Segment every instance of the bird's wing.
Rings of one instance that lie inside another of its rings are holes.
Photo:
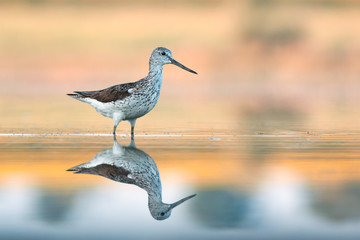
[[[125,98],[129,96],[134,92],[136,91],[136,84],[134,83],[127,83],[125,84],[115,85],[105,89],[96,91],[75,91],[75,93],[79,94],[83,97],[86,97],[91,98],[104,103],[111,102],[124,99]]]
[[[131,184],[135,184],[135,180],[129,177],[130,175],[131,177],[131,172],[125,168],[119,167],[113,165],[105,164],[100,164],[98,165],[93,167],[87,168],[81,168],[83,167],[77,168],[72,168],[67,171],[75,171],[76,174],[90,174],[102,176],[112,180]]]

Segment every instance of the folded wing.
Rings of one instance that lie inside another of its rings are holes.
[[[104,103],[111,102],[119,100],[122,100],[131,95],[135,90],[135,83],[129,83],[125,84],[117,85],[101,90],[95,91],[73,91],[78,94],[82,97],[86,97],[91,98]]]

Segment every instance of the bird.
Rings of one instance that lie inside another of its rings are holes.
[[[170,50],[163,47],[158,47],[152,51],[149,61],[149,71],[147,76],[135,82],[115,85],[102,90],[90,91],[73,91],[75,92],[67,95],[73,98],[89,104],[100,114],[106,117],[112,118],[114,122],[113,135],[116,135],[116,129],[119,123],[125,120],[130,122],[131,128],[131,137],[134,138],[134,131],[136,120],[148,113],[154,108],[157,103],[160,93],[163,76],[162,72],[164,64],[172,64],[192,73],[196,74],[198,73],[186,67],[174,59]]]
[[[184,202],[196,196],[196,194],[191,195],[171,204],[164,203],[162,200],[162,187],[159,172],[155,161],[145,152],[137,148],[133,138],[128,146],[123,146],[119,144],[115,136],[113,146],[113,147],[100,152],[92,159],[90,161],[68,169],[67,171],[74,171],[78,174],[90,174],[102,176],[115,181],[135,185],[145,190],[148,195],[148,208],[153,218],[157,220],[162,220],[166,219],[170,216],[173,209]]]

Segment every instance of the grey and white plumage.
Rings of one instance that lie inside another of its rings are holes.
[[[121,146],[114,137],[114,143],[112,148],[101,151],[90,161],[68,169],[68,171],[74,171],[77,173],[99,175],[115,181],[135,185],[145,190],[148,194],[148,207],[152,217],[158,220],[163,220],[169,217],[173,208],[195,196],[195,194],[182,199],[172,204],[162,203],[162,187],[159,172],[156,164],[152,158],[146,153],[135,146],[134,138],[128,146]]]
[[[126,120],[130,122],[131,126],[131,134],[133,138],[136,119],[143,116],[152,110],[155,106],[158,100],[162,83],[162,75],[163,65],[168,64],[174,64],[190,72],[197,74],[196,72],[184,66],[175,60],[174,59],[170,50],[162,47],[157,47],[151,54],[149,62],[149,72],[146,77],[136,82],[115,85],[102,90],[92,91],[77,91],[73,94],[67,94],[72,97],[89,104],[99,113],[106,117],[112,118],[114,122],[113,134],[115,134],[117,126],[121,121]]]

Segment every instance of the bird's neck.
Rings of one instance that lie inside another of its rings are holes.
[[[150,64],[149,72],[147,77],[146,78],[148,83],[155,88],[160,90],[162,84],[162,80],[163,76],[162,74],[163,66],[161,65],[155,65]]]
[[[161,191],[158,190],[160,189],[155,189],[153,190],[147,191],[148,195],[149,204],[151,202],[162,202],[162,195]]]
[[[162,76],[163,65],[154,63],[150,61],[149,66],[149,70],[148,77],[152,78],[156,78],[160,76]]]
[[[155,207],[162,203],[162,196],[161,192],[157,191],[147,191],[148,195],[148,204],[149,208],[157,208]]]

